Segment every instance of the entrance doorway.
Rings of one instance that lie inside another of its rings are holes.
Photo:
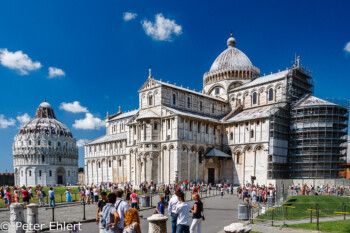
[[[215,168],[208,168],[208,183],[214,184],[215,182]]]
[[[57,181],[56,183],[60,185],[64,185],[65,183],[65,169],[62,167],[61,167],[57,169],[56,172],[56,180],[57,178],[56,182]]]
[[[62,175],[58,175],[57,180],[57,184],[63,184],[63,179]]]

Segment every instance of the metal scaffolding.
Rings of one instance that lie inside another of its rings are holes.
[[[291,121],[289,147],[288,166],[288,170],[293,171],[289,173],[288,178],[337,178],[339,170],[340,158],[346,156],[349,112],[349,103],[345,101],[330,100],[321,102],[318,105],[316,101],[299,105],[298,102],[291,107]],[[308,98],[309,96],[303,98]],[[317,100],[314,96],[313,98]]]

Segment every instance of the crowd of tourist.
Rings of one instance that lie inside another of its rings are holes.
[[[299,184],[295,185],[289,185],[288,190],[288,195],[316,195],[326,195],[341,196],[345,195],[345,191],[350,192],[350,185],[346,188],[345,186],[335,185],[328,185],[330,184],[322,185],[317,185],[319,186],[304,184]]]

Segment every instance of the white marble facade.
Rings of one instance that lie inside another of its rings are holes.
[[[168,184],[184,181],[202,181],[212,183],[222,181],[228,181],[235,184],[242,184],[251,180],[252,176],[256,177],[256,183],[265,184],[276,178],[276,174],[269,173],[269,166],[278,166],[287,162],[288,139],[283,135],[283,124],[279,125],[274,124],[275,120],[270,117],[280,113],[286,106],[289,88],[299,96],[305,93],[309,93],[311,85],[308,81],[309,77],[302,72],[298,65],[284,71],[260,77],[260,70],[254,66],[246,55],[235,47],[235,39],[231,36],[227,42],[227,48],[214,62],[209,72],[205,73],[203,79],[203,90],[199,92],[174,84],[155,79],[150,73],[148,79],[139,90],[139,109],[127,112],[118,112],[106,117],[106,135],[91,141],[85,145],[85,178],[87,184],[96,184],[102,182],[132,182],[139,185],[143,181]],[[206,156],[214,148],[224,153],[215,156]]]
[[[15,177],[15,185],[36,186],[38,185],[49,186],[60,184],[64,185],[69,184],[78,184],[78,150],[76,146],[76,140],[72,135],[69,129],[62,123],[57,120],[50,104],[45,101],[39,105],[34,119],[22,126],[19,132],[15,137],[13,147],[13,153]]]

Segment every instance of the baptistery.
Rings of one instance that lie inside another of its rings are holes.
[[[36,111],[35,117],[20,128],[19,133],[14,137],[13,152],[13,157],[15,176],[15,185],[35,186],[40,185],[48,186],[74,184],[78,183],[78,150],[76,144],[76,140],[67,126],[61,122],[57,120],[52,106],[46,100],[40,104]]]

